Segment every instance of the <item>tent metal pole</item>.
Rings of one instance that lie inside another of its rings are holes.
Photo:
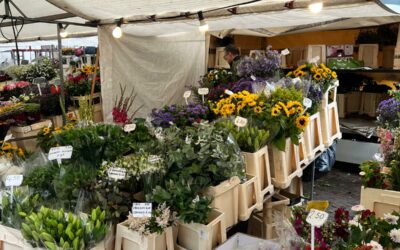
[[[65,107],[65,98],[64,79],[63,67],[62,54],[62,40],[60,34],[61,28],[61,24],[57,24],[57,32],[58,46],[59,66],[60,86],[61,91],[60,96],[60,104],[63,111],[63,126],[66,122],[66,115],[64,111],[66,110]]]

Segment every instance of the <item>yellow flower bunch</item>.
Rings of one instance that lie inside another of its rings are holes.
[[[82,72],[86,74],[89,74],[94,73],[94,72],[96,68],[96,66],[88,65],[83,65],[81,69],[81,73]]]
[[[256,94],[253,94],[245,90],[240,92],[233,94],[226,98],[220,100],[212,105],[212,111],[217,115],[221,115],[225,117],[232,115],[239,115],[243,111],[249,111],[253,113],[261,113],[264,108],[264,102],[260,100],[260,96]]]
[[[300,66],[295,70],[294,71],[290,71],[287,75],[289,77],[301,77],[311,75],[315,81],[327,80],[336,79],[337,75],[335,71],[333,71],[327,67],[326,66],[326,65],[322,63],[318,66],[313,64],[306,65],[308,64],[304,64]]]
[[[69,123],[62,127],[44,127],[39,135],[40,136],[42,135],[47,137],[51,137],[53,135],[53,131],[55,134],[59,134],[64,131],[69,130],[74,128],[74,124],[70,123]]]
[[[17,158],[17,157],[24,158],[25,158],[25,153],[23,149],[16,146],[14,146],[10,143],[3,143],[2,147],[0,149],[0,157],[5,157],[10,160],[13,160]]]
[[[297,116],[295,119],[295,123],[297,128],[301,129],[305,129],[307,126],[309,122],[309,116],[308,114],[304,115],[304,110],[303,106],[300,102],[296,101],[288,101],[285,105],[283,102],[279,102],[272,107],[271,112],[272,117],[276,117],[282,114],[289,118],[290,117]]]

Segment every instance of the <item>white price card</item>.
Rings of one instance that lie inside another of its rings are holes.
[[[281,51],[281,55],[285,56],[291,53],[290,52],[287,48]]]
[[[130,124],[126,124],[124,127],[124,131],[127,132],[131,132],[135,130],[136,128],[136,124],[134,123]]]
[[[233,92],[227,89],[223,92],[226,94],[230,96],[234,94]]]
[[[254,82],[257,78],[253,75],[250,75],[252,76],[250,77]]]
[[[156,155],[150,155],[148,158],[148,162],[150,163],[154,163],[159,162],[162,158],[160,156]]]
[[[20,186],[22,183],[23,179],[23,175],[7,175],[5,183],[5,186],[9,187],[12,186]]]
[[[152,213],[152,203],[146,203],[142,202],[144,203],[133,203],[132,206],[132,216],[135,217],[151,217]]]
[[[311,108],[312,104],[312,100],[308,98],[304,98],[303,101],[303,105],[307,108]]]
[[[238,116],[237,116],[234,121],[234,124],[238,127],[245,127],[247,124],[248,120],[245,118]]]
[[[320,59],[320,57],[318,56],[315,57],[310,59],[309,62],[312,63],[317,64]]]
[[[48,157],[49,160],[64,159],[70,159],[72,155],[73,147],[71,146],[63,146],[59,147],[52,147],[49,152]]]
[[[126,169],[122,168],[114,167],[112,167],[107,170],[108,176],[110,178],[117,180],[121,180],[126,178]]]
[[[311,209],[306,219],[307,222],[313,226],[320,227],[327,221],[329,214],[323,211],[318,210],[314,209]]]
[[[201,95],[207,95],[209,93],[209,89],[207,88],[199,88],[198,90],[198,94]]]
[[[190,97],[191,95],[191,91],[185,91],[183,97],[186,99]]]

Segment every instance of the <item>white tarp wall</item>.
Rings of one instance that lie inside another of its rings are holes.
[[[116,40],[112,35],[112,27],[108,26],[103,26],[98,29],[99,41],[102,87],[103,111],[105,121],[112,121],[112,110],[114,106],[115,97],[120,95],[119,83],[127,87],[126,96],[134,87],[137,95],[132,111],[137,107],[144,103],[144,107],[138,112],[137,116],[144,117],[149,114],[153,108],[159,108],[167,104],[178,103],[182,103],[185,86],[191,85],[195,85],[205,70],[205,36],[201,33],[188,33],[171,36],[162,36],[140,37],[124,33],[122,38]]]

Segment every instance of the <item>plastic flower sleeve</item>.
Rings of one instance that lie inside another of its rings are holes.
[[[282,246],[282,249],[286,249],[290,250],[294,249],[297,250],[304,249],[304,248],[306,244],[304,240],[300,237],[298,235],[292,224],[288,219],[284,217],[282,213],[278,211],[274,211],[273,214],[273,219],[275,226],[276,224],[275,228],[279,244]]]

